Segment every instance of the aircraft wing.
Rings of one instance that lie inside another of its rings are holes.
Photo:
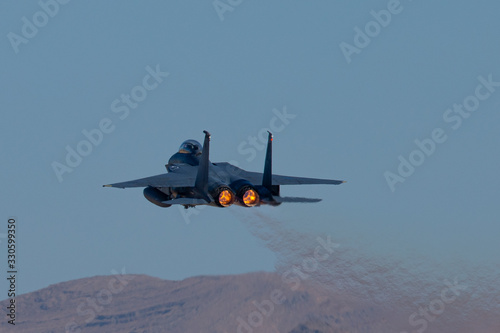
[[[134,180],[123,182],[106,185],[102,185],[105,187],[128,188],[133,187],[145,187],[149,186],[156,187],[193,187],[195,184],[197,167],[191,166],[183,166],[174,171],[158,175]]]
[[[272,185],[295,185],[318,184],[329,184],[338,185],[343,183],[346,181],[338,180],[324,179],[301,177],[288,176],[278,175],[272,174]],[[223,169],[228,170],[232,174],[243,179],[247,180],[255,185],[262,184],[263,178],[263,173],[253,172],[246,171],[233,165],[229,163],[215,163]]]

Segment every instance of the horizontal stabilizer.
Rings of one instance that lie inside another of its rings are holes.
[[[277,197],[273,197],[274,201],[278,203],[288,202],[293,203],[313,203],[322,201],[322,199],[314,198],[294,197],[279,197],[275,196]]]

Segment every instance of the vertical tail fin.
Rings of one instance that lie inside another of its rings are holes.
[[[268,131],[269,134],[266,154],[262,184],[263,188],[264,187],[270,191],[272,191],[272,145],[273,137],[272,133]]]
[[[209,159],[209,152],[210,140],[211,136],[210,133],[205,130],[205,140],[204,138],[203,148],[201,156],[195,183],[195,187],[200,193],[202,195],[208,198],[207,196],[208,188]]]

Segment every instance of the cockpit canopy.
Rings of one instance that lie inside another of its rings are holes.
[[[189,154],[193,154],[195,156],[201,155],[202,151],[202,146],[198,141],[194,140],[185,140],[181,145],[179,149],[179,153]]]

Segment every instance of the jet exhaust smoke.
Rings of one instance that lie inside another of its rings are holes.
[[[374,319],[383,321],[385,326],[383,332],[411,333],[416,332],[467,332],[482,332],[489,333],[500,332],[500,266],[486,267],[463,262],[441,263],[429,258],[417,257],[380,257],[356,248],[349,248],[335,235],[308,234],[287,228],[288,224],[278,219],[267,216],[265,209],[234,213],[247,229],[276,255],[277,261],[275,265],[277,272],[282,275],[284,288],[294,288],[298,280],[303,283],[313,283],[324,290],[336,301],[351,307],[370,304],[376,311],[378,317]],[[320,246],[319,239],[331,245],[315,250]],[[291,276],[296,277],[295,282],[290,284]]]

